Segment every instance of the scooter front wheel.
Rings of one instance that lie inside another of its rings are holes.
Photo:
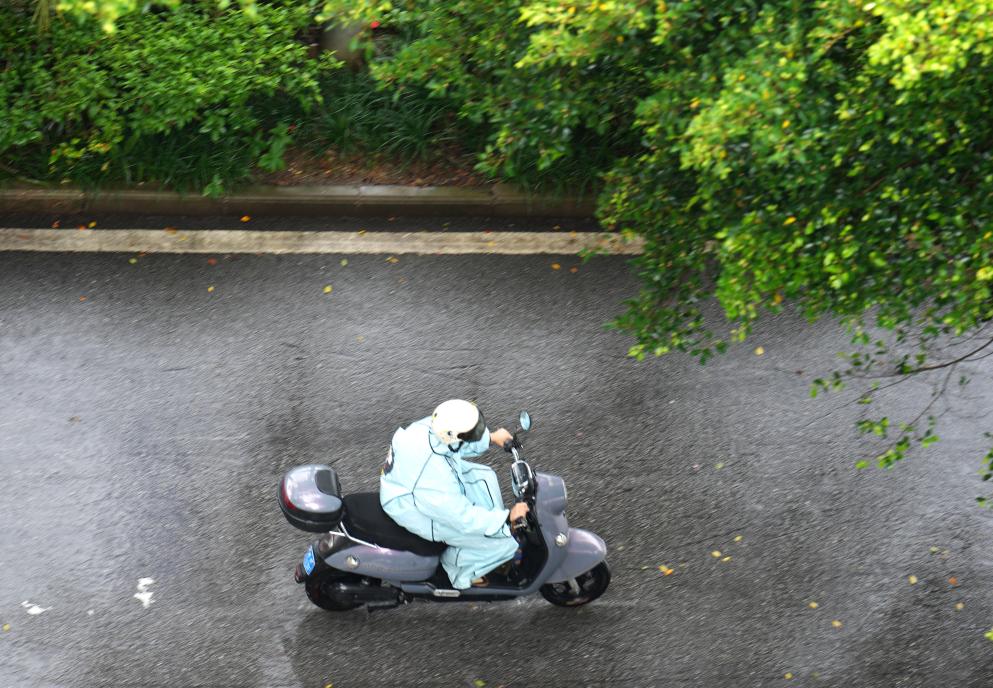
[[[338,599],[329,591],[330,585],[341,579],[341,575],[333,570],[328,570],[312,576],[305,582],[305,591],[308,598],[313,604],[327,611],[347,611],[359,607],[360,603]]]
[[[609,585],[611,578],[610,570],[606,562],[602,562],[592,569],[574,578],[575,586],[569,581],[547,584],[540,588],[540,592],[547,601],[558,606],[572,607],[581,606],[593,601],[602,595]]]

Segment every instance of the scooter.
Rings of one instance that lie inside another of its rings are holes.
[[[325,533],[308,547],[294,574],[296,582],[303,585],[310,602],[328,611],[347,611],[364,605],[370,610],[393,608],[417,600],[440,602],[471,602],[512,600],[538,592],[554,606],[581,607],[603,595],[612,577],[605,559],[607,546],[599,536],[585,530],[569,527],[566,517],[567,491],[563,478],[534,471],[520,453],[523,447],[520,435],[533,427],[529,413],[520,413],[520,428],[503,448],[512,455],[511,476],[515,501],[528,503],[530,513],[513,524],[514,533],[522,547],[523,559],[504,574],[493,572],[488,586],[454,589],[438,560],[446,544],[425,540],[397,525],[381,508],[378,493],[355,493],[342,497],[338,474],[327,465],[309,465],[292,468],[282,480],[279,489],[279,506],[290,524],[303,531]]]

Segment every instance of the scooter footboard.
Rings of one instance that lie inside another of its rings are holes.
[[[605,542],[598,536],[591,532],[576,528],[570,528],[568,541],[564,560],[545,582],[550,583],[562,582],[575,577],[591,569],[605,559],[607,550]]]

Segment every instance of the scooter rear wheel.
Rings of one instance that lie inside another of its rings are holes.
[[[581,606],[593,601],[602,595],[609,585],[611,578],[610,570],[606,562],[602,562],[592,569],[576,577],[576,582],[579,588],[578,594],[568,582],[563,582],[547,584],[540,588],[540,592],[547,601],[558,606],[572,607]]]
[[[308,598],[313,604],[327,611],[347,611],[359,607],[360,603],[340,600],[327,592],[327,588],[333,583],[341,579],[341,575],[332,570],[323,572],[312,576],[305,582],[305,591]]]

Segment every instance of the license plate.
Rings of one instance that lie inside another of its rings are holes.
[[[315,557],[314,552],[312,547],[310,547],[305,554],[303,561],[303,566],[306,574],[309,575],[312,573],[316,565]]]

